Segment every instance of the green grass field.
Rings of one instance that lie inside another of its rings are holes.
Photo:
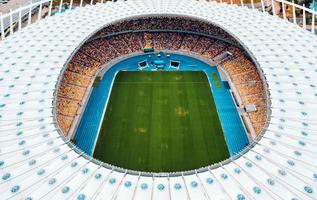
[[[114,82],[101,130],[94,153],[94,157],[102,161],[124,168],[142,171],[161,172],[168,172],[189,170],[205,166],[226,159],[229,155],[221,126],[207,77],[204,72],[197,72],[179,71],[175,72],[161,71],[159,72],[119,72]]]

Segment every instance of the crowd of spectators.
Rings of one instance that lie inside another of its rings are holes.
[[[97,61],[94,57],[98,55],[94,49],[90,46],[84,45],[82,49],[76,53],[72,60],[70,61],[61,81],[61,84],[58,91],[56,105],[57,119],[60,126],[64,133],[68,133],[73,121],[74,117],[78,115],[78,111],[82,104],[85,94],[90,83],[92,78],[100,66],[102,59]]]
[[[256,133],[259,134],[265,125],[267,108],[266,103],[264,88],[262,81],[258,72],[256,68],[253,64],[247,57],[242,55],[237,50],[230,52],[233,54],[233,58],[222,63],[222,67],[227,71],[231,78],[242,100],[243,106],[250,105],[256,105],[256,112],[249,112],[248,115]]]
[[[171,34],[167,32],[166,33],[162,32],[157,32],[159,33],[153,33],[154,47],[154,49],[170,49],[171,45],[171,38],[170,40]]]
[[[149,32],[145,32],[144,35],[143,39],[141,41],[143,45],[143,48],[153,48],[154,46],[153,38],[153,34]]]
[[[226,50],[226,48],[228,45],[222,41],[218,41],[220,40],[216,41],[204,52],[203,53],[204,56],[210,59],[212,59],[216,56],[222,52]]]
[[[181,51],[191,51],[191,50],[194,46],[195,45],[197,40],[200,37],[197,35],[186,34],[183,38],[183,40],[182,44],[180,48]]]
[[[209,47],[215,46],[211,44],[215,44],[215,40],[205,37],[200,37],[197,41],[195,45],[191,50],[192,51],[198,54],[202,54],[208,50],[209,50]]]
[[[170,33],[170,42],[171,46],[170,49],[173,50],[179,50],[182,44],[183,40],[183,34],[179,33]]]
[[[129,47],[125,41],[124,36],[125,35],[117,35],[107,38],[106,39],[111,46],[115,48],[114,49],[118,52],[119,56],[124,55],[131,53],[131,51]]]
[[[148,17],[146,18],[142,18],[124,21],[108,26],[97,33],[95,37],[105,36],[114,33],[128,31],[135,31],[158,30],[172,30],[185,32],[186,31],[195,32],[199,31],[201,33],[217,37],[222,38],[233,43],[237,43],[235,39],[224,30],[212,24],[197,20],[187,18],[173,17]]]
[[[122,34],[122,37],[123,35],[125,41],[127,44],[127,45],[131,51],[131,52],[135,52],[142,51],[143,49],[143,45],[141,44],[143,44],[142,40],[143,36],[143,33],[136,33],[130,34],[132,33],[125,33],[127,34]]]
[[[111,33],[122,27],[134,29],[138,27],[147,28],[148,24],[158,29],[168,28],[178,29],[185,28],[190,29],[194,28],[222,36],[227,39],[228,35],[218,30],[212,30],[213,28],[218,29],[214,26],[208,27],[203,24],[195,24],[192,19],[193,26],[188,23],[181,24],[178,18],[167,18],[166,21],[159,19],[157,24],[152,22],[151,19],[143,19],[148,22],[144,24],[142,20],[133,20],[130,23],[122,22],[118,25],[112,25],[102,30],[95,36],[81,47],[69,63],[67,68],[63,75],[60,87],[58,91],[57,108],[57,116],[60,126],[66,134],[72,125],[72,120],[81,113],[79,108],[83,105],[87,98],[87,94],[96,74],[102,65],[118,57],[131,53],[142,52],[144,48],[153,48],[158,51],[170,50],[193,53],[211,60],[217,56],[224,52],[229,52],[232,56],[221,63],[224,69],[228,72],[240,95],[244,105],[252,104],[256,105],[257,111],[248,114],[253,125],[257,133],[261,131],[266,119],[266,115],[265,98],[263,85],[258,72],[250,60],[241,49],[225,41],[213,37],[209,37],[201,35],[171,31],[148,31],[142,32],[138,31],[126,32],[115,35]],[[102,36],[107,34],[112,34],[109,36]]]

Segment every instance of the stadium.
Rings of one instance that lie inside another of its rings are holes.
[[[317,199],[317,126],[316,121],[317,79],[317,41],[315,26],[316,11],[282,0],[262,1],[205,1],[188,0],[64,1],[42,0],[23,5],[0,16],[0,199],[157,199],[238,199]],[[12,0],[2,3],[8,7],[14,4]]]

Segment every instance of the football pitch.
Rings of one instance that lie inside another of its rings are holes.
[[[94,153],[94,157],[104,162],[127,169],[152,172],[170,172],[190,170],[209,165],[213,163],[219,162],[229,157],[226,143],[211,91],[208,79],[204,72],[200,71],[122,71],[117,74],[113,84],[109,100],[103,120]]]

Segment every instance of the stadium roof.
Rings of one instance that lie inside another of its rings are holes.
[[[186,0],[131,0],[129,1],[110,2],[80,8],[47,18],[25,28],[0,42],[0,199],[31,199],[97,199],[226,199],[317,199],[317,106],[317,36],[281,19],[244,7],[202,1]],[[173,176],[173,173],[167,176],[155,174],[151,176],[130,174],[123,171],[107,168],[92,162],[73,147],[59,133],[55,126],[53,102],[56,85],[65,64],[77,48],[94,33],[107,24],[126,18],[147,15],[180,15],[206,20],[222,27],[242,42],[258,63],[266,77],[271,99],[271,113],[269,125],[262,138],[248,151],[226,165],[199,172]]]

